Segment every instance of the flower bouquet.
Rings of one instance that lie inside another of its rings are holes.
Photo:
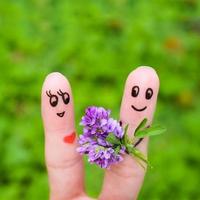
[[[131,156],[135,157],[139,164],[144,167],[144,163],[150,165],[147,159],[137,148],[138,140],[141,141],[141,138],[148,136],[157,135],[163,133],[166,129],[158,125],[145,128],[146,126],[147,118],[143,119],[139,125],[134,132],[133,137],[129,137],[127,132],[129,124],[126,124],[124,128],[121,126],[120,122],[110,117],[111,111],[107,110],[101,107],[90,106],[85,111],[85,115],[83,116],[80,124],[83,126],[83,134],[80,135],[79,140],[80,145],[76,150],[81,154],[86,154],[88,157],[88,161],[93,164],[94,163],[103,168],[110,168],[111,165],[121,162],[123,159],[124,154],[128,154]]]

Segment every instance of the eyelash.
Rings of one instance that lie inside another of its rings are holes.
[[[46,93],[48,97],[52,97],[54,95],[51,94],[51,90],[47,91],[46,92]]]
[[[51,94],[51,90],[47,91],[46,92],[46,93],[48,97],[52,97],[54,95]],[[56,93],[61,96],[62,96],[66,93],[63,93],[59,88],[59,91]]]
[[[63,96],[64,94],[61,90],[60,88],[59,91],[57,93],[58,95]]]

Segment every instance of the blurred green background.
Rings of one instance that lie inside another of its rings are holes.
[[[153,66],[157,71],[161,80],[161,85],[155,121],[165,125],[168,130],[163,136],[153,137],[150,142],[149,151],[149,157],[155,168],[148,171],[139,199],[200,199],[200,102],[200,0],[142,0],[138,1],[130,0],[103,0],[99,1],[79,0],[0,0],[0,7],[0,118],[0,200],[7,200],[36,200],[48,200],[48,187],[46,170],[44,164],[44,141],[40,110],[40,94],[43,81],[47,74],[56,70],[67,76],[71,83],[75,100],[76,122],[77,128],[80,134],[81,130],[78,125],[85,108],[90,105],[100,105],[111,109],[113,117],[118,118],[119,109],[125,80],[128,74],[136,67],[142,65]],[[86,164],[86,181],[88,194],[95,197],[100,192],[103,176],[103,171],[94,166]]]

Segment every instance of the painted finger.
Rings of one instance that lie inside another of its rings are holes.
[[[159,87],[159,79],[157,74],[153,68],[149,67],[139,67],[130,73],[127,79],[122,100],[120,112],[120,119],[123,126],[129,124],[128,132],[129,136],[133,135],[135,130],[140,123],[144,118],[147,118],[147,126],[150,126],[152,122],[155,109]],[[144,179],[145,171],[138,163],[135,159],[128,155],[124,155],[124,160],[120,163],[114,166],[112,166],[110,170],[106,170],[102,192],[100,196],[101,200],[119,199],[128,200],[136,199],[137,197]],[[147,155],[148,138],[144,138],[146,139],[136,141],[135,145],[143,154]]]
[[[45,133],[45,156],[49,179],[50,189],[50,200],[63,200],[72,199],[77,196],[81,196],[83,193],[83,171],[82,160],[76,151],[77,145],[77,137],[74,124],[74,110],[72,93],[70,85],[68,81],[62,74],[58,73],[50,73],[46,78],[43,85],[42,92],[42,115]]]

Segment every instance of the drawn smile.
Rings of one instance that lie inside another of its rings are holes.
[[[148,107],[146,106],[143,108],[139,109],[132,105],[131,106],[134,110],[139,112],[143,111]]]
[[[65,111],[64,111],[60,113],[58,113],[56,114],[60,117],[63,117],[65,113]]]

